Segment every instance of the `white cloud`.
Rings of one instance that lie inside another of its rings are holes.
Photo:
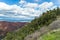
[[[39,5],[36,3],[27,3],[29,4],[25,5],[26,7],[31,8],[37,8]]]
[[[2,2],[0,2],[0,10],[3,9],[1,10],[7,9],[11,9],[9,8],[10,6]]]
[[[6,14],[2,13],[0,14],[0,16],[2,15],[2,16],[5,16],[5,17],[10,17],[10,18],[25,18],[25,19],[34,19],[34,17],[37,17],[42,14],[42,11],[47,10],[48,8],[54,7],[54,4],[52,2],[49,2],[49,3],[48,2],[45,2],[41,4],[38,4],[38,3],[30,3],[23,0],[21,0],[19,3],[21,4],[18,6],[17,5],[8,5],[9,4],[3,3],[3,2],[0,2],[0,10],[2,10],[6,12]],[[7,13],[9,13],[9,15],[7,15]],[[11,12],[11,13],[8,12]],[[12,12],[12,15],[11,15]]]
[[[22,0],[18,3],[23,4],[27,3],[25,2],[27,1]]]
[[[50,9],[54,4],[51,2],[47,3],[49,2],[45,2],[40,5],[39,6],[42,11],[45,11]]]
[[[41,8],[45,8],[43,9],[49,8],[54,5],[53,4],[52,2],[47,3],[49,2],[45,2],[40,5],[38,6]]]
[[[4,16],[4,14],[0,14],[0,16]]]

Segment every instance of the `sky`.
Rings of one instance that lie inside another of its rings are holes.
[[[32,21],[35,17],[40,17],[38,16],[42,15],[42,13],[47,11],[48,10],[52,10],[58,7],[60,7],[60,0],[0,0],[0,21],[4,21],[15,22],[28,22]]]

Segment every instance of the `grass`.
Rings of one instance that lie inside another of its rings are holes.
[[[60,40],[60,29],[59,31],[55,31],[45,34],[37,39],[38,40]]]

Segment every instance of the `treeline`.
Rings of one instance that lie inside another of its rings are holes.
[[[57,16],[60,16],[60,8],[57,7],[57,9],[54,9],[46,12],[42,14],[43,15],[39,17],[34,19],[35,20],[30,21],[32,22],[19,29],[19,31],[15,32],[13,32],[7,33],[6,37],[2,40],[24,40],[25,37],[30,34],[39,29],[43,26],[46,25],[47,26],[52,22],[55,20],[56,20]]]

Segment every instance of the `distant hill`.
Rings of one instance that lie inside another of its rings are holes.
[[[4,21],[0,21],[0,36],[6,34],[8,32],[12,32],[20,28],[26,24],[28,23],[26,22],[10,22]]]
[[[7,31],[13,31],[20,28],[26,24],[28,22],[10,22],[4,21],[0,21],[0,30]]]

